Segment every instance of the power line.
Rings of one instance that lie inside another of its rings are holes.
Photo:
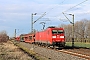
[[[86,0],[72,7],[65,11],[63,12],[65,12],[73,8],[74,8],[79,5],[89,0]]]
[[[53,10],[56,6],[52,7],[49,11],[48,9],[46,13],[45,11],[46,14],[44,16],[48,14],[49,14],[49,12]],[[59,4],[62,4],[66,1],[64,0],[60,3]],[[59,6],[60,6],[61,5],[59,5]]]
[[[63,0],[62,2],[63,4],[65,0]]]
[[[53,7],[45,13],[49,14],[49,12],[53,10],[56,6]],[[65,0],[64,0],[60,3],[59,4],[59,5],[64,3]]]
[[[63,12],[69,11],[68,10],[72,9],[81,4],[89,0],[84,0],[84,1],[70,8]],[[60,14],[62,14],[61,12]],[[57,17],[56,15],[55,17]],[[67,13],[65,13],[65,14],[66,14]]]

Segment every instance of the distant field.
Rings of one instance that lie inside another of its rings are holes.
[[[86,43],[80,42],[74,42],[74,46],[79,47],[83,47],[90,48],[90,43]],[[72,42],[66,42],[66,46],[72,46]]]

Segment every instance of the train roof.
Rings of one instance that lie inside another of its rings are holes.
[[[50,26],[47,28],[57,28],[54,26]]]
[[[38,32],[42,32],[46,30],[54,29],[58,29],[65,30],[61,27],[50,26],[45,29],[41,31],[36,31]]]
[[[61,27],[49,26],[51,27],[45,28],[48,29],[48,28],[55,29],[53,28],[58,29],[64,29]]]

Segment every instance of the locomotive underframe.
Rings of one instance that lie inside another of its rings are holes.
[[[53,46],[64,47],[65,46],[65,42],[53,42],[52,44]]]
[[[38,42],[34,42],[34,44],[36,44],[44,46],[49,46],[47,47],[51,46],[56,47],[54,46],[61,47],[65,47],[65,42],[53,42],[52,44],[48,43]]]

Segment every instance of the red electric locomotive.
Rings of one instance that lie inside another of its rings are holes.
[[[47,44],[54,46],[63,47],[65,46],[65,40],[64,29],[63,28],[49,27],[45,30],[40,32],[37,32],[35,35],[35,42]]]

